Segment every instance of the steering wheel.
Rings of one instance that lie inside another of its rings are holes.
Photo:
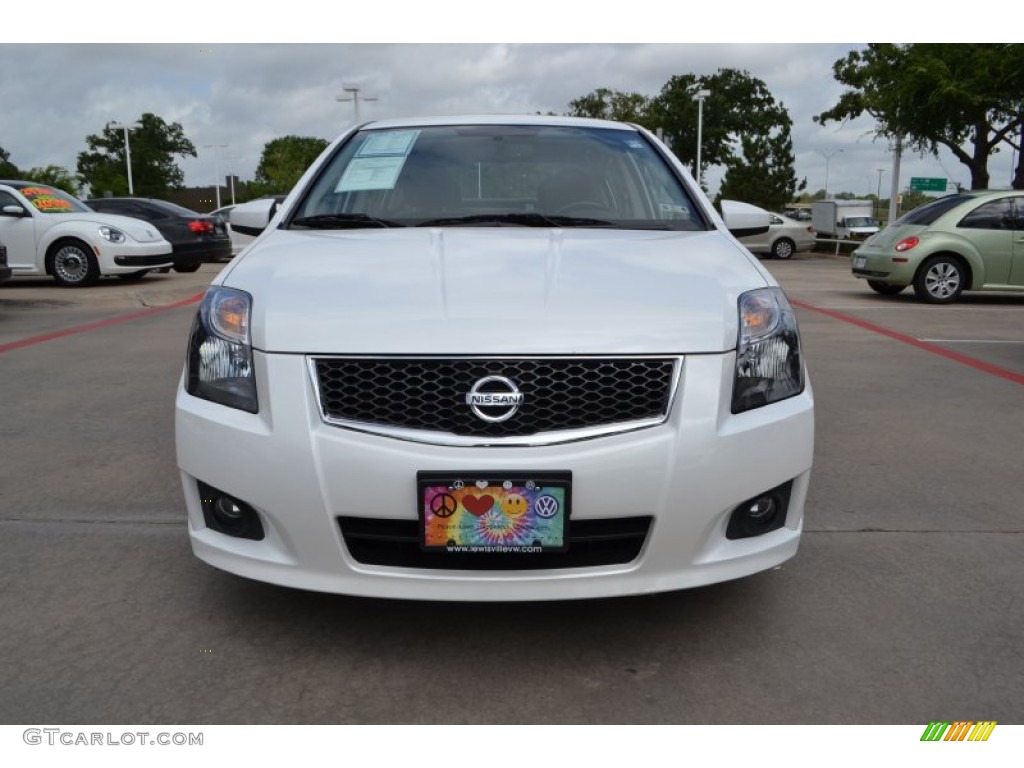
[[[599,202],[588,200],[583,200],[579,201],[575,201],[559,208],[554,215],[570,215],[574,212],[585,211],[596,212],[602,215],[607,215],[612,213],[611,209]]]

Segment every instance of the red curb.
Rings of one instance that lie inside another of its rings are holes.
[[[851,324],[872,332],[915,347],[1020,385],[1024,385],[1024,376],[992,364],[976,359],[883,327],[855,317],[838,312],[817,307],[808,303],[790,299],[792,305],[819,313],[837,320]]]
[[[119,324],[165,311],[180,308],[199,301],[205,293],[199,293],[192,297],[165,306],[155,307],[87,324],[28,338],[21,340],[0,345],[0,354],[12,350],[31,346],[45,342],[114,325]]]

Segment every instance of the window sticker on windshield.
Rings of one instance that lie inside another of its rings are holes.
[[[395,156],[393,157],[357,157],[352,159],[335,188],[334,192],[343,192],[363,190],[388,190],[393,189],[405,162],[405,156]]]
[[[55,190],[43,187],[27,187],[20,190],[21,194],[38,210],[42,212],[63,212],[75,210],[72,202],[56,195]]]
[[[420,133],[419,129],[405,131],[390,131],[370,134],[357,152],[357,157],[378,156],[397,156],[407,157]]]

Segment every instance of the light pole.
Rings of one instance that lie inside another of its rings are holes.
[[[704,100],[712,93],[707,89],[701,89],[696,92],[691,99],[698,102],[698,123],[697,146],[696,157],[695,176],[698,187],[700,187],[701,181],[701,164],[702,130],[703,108]]]
[[[112,122],[108,125],[115,129],[123,129],[125,142],[128,188],[129,196],[133,196],[134,193],[129,138],[129,130],[143,127],[141,123],[137,122],[130,124],[125,124],[116,122]]]
[[[216,202],[215,209],[219,209],[221,206],[220,187],[219,164],[219,154],[217,150],[222,148],[226,148],[230,145],[224,144],[213,144],[209,145],[204,145],[204,148],[210,148],[214,150],[215,162],[215,177],[216,181],[215,188],[215,198]]]
[[[878,177],[878,183],[876,197],[877,214],[877,218],[880,219],[881,207],[880,193],[882,176],[884,168],[877,169]]]
[[[828,189],[829,177],[829,166],[831,158],[835,155],[844,151],[842,148],[828,154],[819,150],[819,152],[826,160],[825,193],[825,199],[829,199]]]
[[[336,101],[343,102],[352,101],[354,106],[355,125],[360,122],[359,106],[361,89],[358,85],[351,83],[343,83],[343,90],[347,95],[340,95],[336,97]],[[363,96],[361,100],[365,102],[372,101],[378,101],[377,97],[371,97]]]
[[[231,203],[232,207],[236,204],[235,197],[235,175],[233,172],[233,162],[241,158],[236,155],[224,156],[224,159],[228,161],[228,177],[230,185]]]

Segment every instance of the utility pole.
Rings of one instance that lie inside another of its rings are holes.
[[[889,225],[895,222],[898,217],[898,199],[900,184],[900,169],[902,150],[902,136],[898,135],[895,140],[891,189],[889,208]]]
[[[221,206],[221,202],[220,189],[222,180],[219,175],[219,156],[218,149],[226,148],[230,145],[224,144],[212,144],[210,145],[204,145],[204,148],[211,148],[214,150],[215,162],[215,176],[216,180],[215,191],[215,198],[216,200],[215,209],[219,209]]]
[[[359,105],[361,88],[357,85],[353,83],[343,83],[343,92],[351,95],[344,96],[340,95],[336,97],[336,101],[343,102],[352,101],[354,106],[354,116],[355,124],[358,125],[360,121]],[[362,96],[362,102],[377,101],[377,97]]]

